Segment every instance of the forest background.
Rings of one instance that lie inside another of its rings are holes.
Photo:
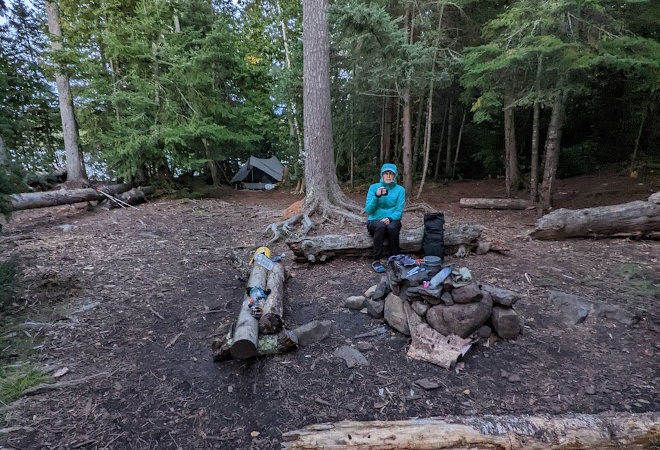
[[[604,163],[627,162],[634,177],[638,168],[653,168],[657,163],[658,117],[656,108],[660,83],[659,3],[645,0],[379,1],[338,0],[329,5],[331,101],[335,167],[340,182],[372,180],[383,160],[402,164],[404,187],[421,189],[426,176],[438,180],[503,176],[509,196],[526,187],[530,198],[550,208],[553,177],[588,173]],[[0,0],[0,165],[0,193],[19,191],[26,175],[68,164],[69,177],[119,179],[131,182],[169,184],[199,174],[214,184],[227,183],[239,164],[250,156],[278,156],[288,167],[289,180],[298,181],[304,178],[302,5],[300,1],[111,0],[39,2]],[[67,119],[58,106],[58,88],[63,78],[69,84],[72,115]],[[66,136],[62,126],[75,129],[76,148],[65,159]]]

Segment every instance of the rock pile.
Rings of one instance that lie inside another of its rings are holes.
[[[387,274],[382,277],[380,282],[370,288],[362,295],[347,298],[345,304],[349,309],[358,310],[365,308],[367,313],[374,318],[384,318],[388,325],[406,335],[412,335],[415,341],[415,328],[421,325],[431,328],[444,337],[458,336],[463,339],[473,336],[488,338],[494,331],[501,339],[515,339],[521,332],[522,320],[513,307],[519,298],[518,294],[509,290],[473,281],[467,269],[455,270],[442,282],[436,286],[432,286],[425,282],[430,276],[418,272],[411,275],[410,265],[405,267],[395,262],[388,262],[387,267]]]

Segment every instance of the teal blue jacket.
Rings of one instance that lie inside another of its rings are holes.
[[[368,220],[380,220],[386,218],[393,220],[401,220],[405,204],[406,194],[405,189],[401,186],[397,184],[396,178],[397,170],[395,165],[391,164],[385,164],[381,170],[381,177],[380,181],[371,185],[366,196],[365,209],[368,216]],[[387,170],[395,172],[395,178],[393,182],[388,184],[383,181],[382,173]],[[377,197],[375,194],[379,187],[385,187],[388,191],[388,195]]]

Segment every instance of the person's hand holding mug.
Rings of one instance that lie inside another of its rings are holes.
[[[379,187],[377,191],[376,192],[376,196],[379,197],[384,195],[388,195],[388,192],[386,188],[384,187]]]

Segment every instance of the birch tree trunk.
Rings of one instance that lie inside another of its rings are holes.
[[[567,98],[567,93],[563,92],[556,95],[553,105],[550,122],[544,148],[544,168],[543,179],[540,192],[540,207],[544,212],[551,208],[551,197],[557,170],[563,125],[565,103]]]
[[[61,67],[56,67],[55,77],[58,91],[59,106],[61,117],[67,169],[67,181],[74,181],[86,180],[86,175],[81,152],[79,145],[79,136],[77,124],[75,117],[74,105],[68,76],[63,71]],[[59,18],[59,10],[56,1],[45,1],[48,25],[51,41],[51,47],[53,52],[60,52],[63,48],[61,41],[62,37],[62,33]]]
[[[403,110],[402,126],[403,142],[403,160],[402,164],[403,168],[403,187],[407,192],[411,192],[412,188],[412,172],[411,168],[412,162],[411,110],[410,90],[407,87],[403,95],[403,103],[404,101]]]
[[[445,177],[450,177],[451,165],[452,148],[453,132],[454,108],[452,97],[449,101],[448,124],[447,136],[446,151],[445,166],[444,173]]]
[[[445,130],[445,126],[447,121],[448,114],[449,100],[445,100],[445,105],[442,122],[441,135],[438,147],[438,149],[436,157],[435,166],[434,179],[437,180],[438,178],[442,151],[444,139]]]
[[[6,150],[2,136],[0,136],[0,166],[2,166],[6,165],[8,160]]]
[[[419,151],[419,142],[420,138],[423,134],[421,125],[424,114],[424,97],[422,96],[418,101],[419,106],[416,117],[415,131],[415,135],[413,140],[412,161],[412,169],[413,177],[417,170],[418,165]],[[423,129],[426,130],[426,125]],[[422,143],[423,148],[425,143]]]
[[[463,114],[458,136],[457,145],[456,147],[454,160],[451,173],[451,178],[454,179],[455,177],[456,167],[459,154],[461,145],[462,138],[468,107],[466,107]]]

